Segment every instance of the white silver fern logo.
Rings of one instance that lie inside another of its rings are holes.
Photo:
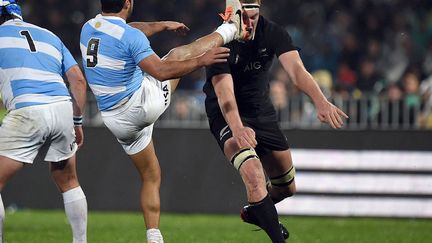
[[[220,132],[220,140],[222,140],[224,136],[225,136],[230,133],[230,130],[228,125],[226,125]]]

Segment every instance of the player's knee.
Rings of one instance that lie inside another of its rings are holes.
[[[241,149],[238,145],[234,138],[229,138],[231,139],[226,140],[224,146],[224,147],[225,154],[231,154],[236,152],[240,150]]]

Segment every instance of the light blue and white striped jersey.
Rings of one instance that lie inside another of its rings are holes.
[[[16,19],[7,21],[0,26],[0,90],[3,101],[8,111],[24,107],[58,102],[70,100],[70,95],[62,77],[71,67],[77,64],[69,51],[58,37],[51,32],[40,27]]]
[[[80,44],[83,60],[83,64],[87,80],[96,98],[100,110],[105,111],[112,110],[127,102],[134,92],[140,88],[142,83],[144,74],[138,65],[142,60],[154,53],[146,36],[141,31],[130,26],[123,19],[118,17],[97,15],[94,19],[89,20],[82,28]]]

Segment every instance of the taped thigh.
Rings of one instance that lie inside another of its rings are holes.
[[[259,158],[257,154],[253,148],[244,148],[239,151],[231,158],[231,162],[237,170],[239,170],[243,163],[251,159],[259,159]]]
[[[294,180],[296,172],[295,168],[293,165],[288,171],[283,174],[282,175],[270,178],[271,185],[274,186],[282,187],[290,185]]]

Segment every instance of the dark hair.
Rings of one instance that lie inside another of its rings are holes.
[[[0,7],[0,8],[4,8],[2,10],[2,14],[0,16],[0,24],[2,24],[2,23],[15,18],[13,15],[11,15],[8,13],[7,12],[5,8],[6,7],[1,6],[3,7]]]
[[[125,3],[125,0],[101,0],[101,4],[102,12],[107,13],[118,13],[122,10]]]

